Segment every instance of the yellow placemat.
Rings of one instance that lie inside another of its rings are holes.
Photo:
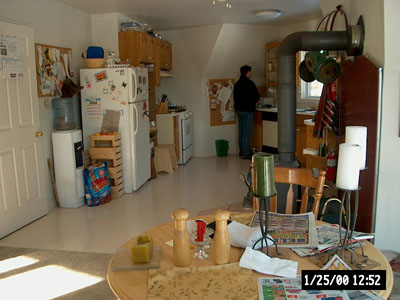
[[[148,294],[146,299],[153,300],[173,299],[198,300],[202,299],[206,300],[213,299],[236,300],[245,299],[254,300],[258,299],[257,281],[251,270],[240,268],[238,263],[225,265],[205,267],[197,267],[175,268],[160,270],[149,270]]]

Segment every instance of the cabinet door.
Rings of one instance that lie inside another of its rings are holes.
[[[159,49],[160,55],[160,67],[161,69],[165,69],[165,65],[166,63],[165,58],[166,58],[165,54],[166,42],[164,41],[160,41],[160,51]]]
[[[170,43],[166,42],[165,45],[165,68],[168,70],[172,69],[172,47]]]
[[[152,63],[152,57],[151,38],[148,34],[144,33],[141,33],[140,38],[140,55],[141,53],[140,61],[146,63]]]
[[[277,52],[280,45],[280,41],[275,43],[268,43],[266,46],[265,60],[266,66],[265,64],[266,76],[266,85],[269,86],[276,87],[277,85]]]
[[[139,66],[142,57],[141,52],[142,52],[140,32],[130,31],[124,32],[118,32],[119,46],[120,57],[122,61],[123,60],[129,59],[130,63],[134,66]]]
[[[258,111],[257,110],[254,114],[253,125],[253,130],[250,143],[251,145],[251,149],[256,148],[262,151],[262,138],[263,134],[262,129],[262,112]]]
[[[306,128],[303,124],[303,126],[297,126],[296,129],[296,156],[299,162],[301,167],[305,167],[306,163],[306,161],[305,157],[303,153],[303,149],[307,148],[306,139]]]
[[[157,49],[157,43],[156,38],[149,36],[148,37],[148,61],[151,63],[156,63]]]

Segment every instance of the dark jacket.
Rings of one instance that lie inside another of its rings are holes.
[[[234,88],[234,105],[235,111],[254,112],[256,109],[256,104],[260,97],[259,93],[254,82],[245,76],[241,76],[239,80],[235,83]]]

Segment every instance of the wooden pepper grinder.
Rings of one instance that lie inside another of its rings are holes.
[[[214,264],[218,265],[230,263],[230,240],[228,231],[227,226],[227,221],[229,218],[229,212],[224,210],[218,210],[213,213],[216,221],[216,228],[213,240],[214,256]]]
[[[173,212],[172,216],[175,220],[175,229],[173,239],[173,254],[174,262],[175,266],[182,267],[189,266],[191,262],[191,257],[189,236],[187,231],[186,222],[188,218],[189,214],[186,209],[180,208]]]

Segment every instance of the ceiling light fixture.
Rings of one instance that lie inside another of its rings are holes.
[[[274,9],[260,9],[262,10],[253,11],[252,13],[257,16],[260,17],[267,18],[269,19],[276,18],[282,15],[282,13],[280,10]]]
[[[226,8],[231,8],[232,6],[231,2],[228,0],[213,0],[212,3],[214,5],[216,5],[217,2],[223,3],[221,2],[226,2],[225,5]]]

